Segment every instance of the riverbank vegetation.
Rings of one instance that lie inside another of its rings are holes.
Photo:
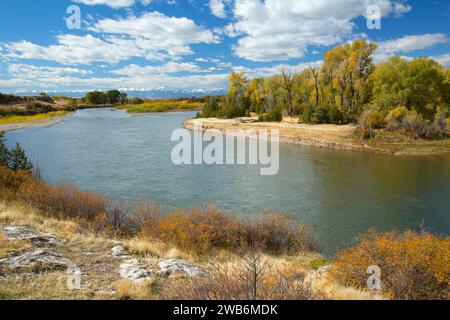
[[[24,122],[30,122],[35,121],[42,120],[59,116],[65,116],[71,113],[69,112],[71,111],[52,111],[54,112],[43,113],[27,116],[10,116],[0,117],[0,125],[7,124],[19,123]]]
[[[373,55],[376,49],[375,44],[361,40],[334,48],[326,53],[322,64],[313,64],[297,74],[282,69],[281,74],[266,78],[248,79],[245,73],[231,73],[230,78],[230,85],[228,93],[224,99],[209,98],[203,111],[199,116],[204,118],[215,117],[224,118],[245,117],[252,113],[257,113],[261,121],[282,121],[280,114],[291,117],[298,117],[300,123],[319,124],[358,124],[361,128],[360,137],[366,139],[374,137],[377,130],[394,131],[417,138],[428,139],[442,139],[446,137],[449,123],[450,91],[450,71],[433,60],[425,57],[409,60],[399,57],[392,57],[388,61],[377,64],[373,63]]]
[[[16,299],[30,296],[30,288],[37,289],[31,297],[78,298],[99,298],[114,285],[113,296],[123,299],[175,298],[184,299],[337,299],[374,298],[413,299],[445,299],[449,289],[449,259],[450,239],[423,232],[390,233],[382,234],[371,232],[355,245],[338,253],[335,259],[327,261],[318,253],[312,230],[278,214],[258,215],[248,219],[237,218],[210,206],[194,209],[165,211],[150,203],[138,203],[135,209],[124,203],[110,203],[103,197],[66,185],[55,186],[46,184],[30,171],[29,167],[13,167],[9,161],[7,166],[0,165],[0,225],[37,226],[45,232],[54,232],[65,240],[59,243],[59,250],[83,268],[88,269],[87,277],[91,284],[82,291],[64,289],[65,279],[59,270],[42,274],[39,268],[31,270],[32,277],[25,282],[16,269],[11,270],[4,266],[0,267],[0,297]],[[157,265],[161,259],[181,258],[201,267],[205,272],[194,276],[168,277],[150,273],[145,282],[134,283],[120,278],[119,271],[120,259],[112,259],[106,252],[119,243],[126,247],[128,257],[135,257],[134,263],[142,261]],[[383,279],[382,294],[368,291],[365,285],[367,278],[366,269],[373,264],[382,268]],[[0,237],[0,259],[16,254],[20,244]],[[58,291],[45,290],[49,279],[55,281]],[[29,250],[30,243],[23,243],[19,252]],[[27,162],[24,152],[21,157]]]
[[[205,101],[203,98],[193,98],[189,99],[161,99],[151,100],[135,99],[131,99],[128,104],[118,107],[121,109],[123,109],[130,113],[155,113],[159,112],[180,111],[195,111],[200,110],[203,108]]]

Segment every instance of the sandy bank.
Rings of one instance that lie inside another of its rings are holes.
[[[296,118],[285,118],[281,123],[265,123],[257,122],[257,118],[248,118],[226,119],[209,118],[207,119],[188,119],[183,126],[188,129],[193,129],[196,124],[202,124],[204,129],[216,129],[224,131],[228,129],[239,129],[244,130],[253,129],[257,130],[262,129],[278,129],[280,134],[280,142],[312,146],[323,148],[361,152],[397,155],[423,155],[450,154],[450,139],[446,139],[441,141],[431,141],[408,139],[404,139],[404,141],[394,141],[391,136],[387,138],[384,136],[376,139],[366,140],[361,140],[355,137],[356,125],[321,125],[299,124]]]

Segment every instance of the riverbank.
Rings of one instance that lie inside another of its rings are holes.
[[[14,116],[10,117],[0,118],[0,132],[3,131],[5,132],[10,131],[22,129],[32,127],[42,127],[54,125],[65,121],[68,116],[73,113],[65,111],[58,111],[45,114],[40,114],[32,116]]]
[[[357,126],[353,125],[321,125],[301,124],[294,118],[286,118],[281,122],[258,122],[256,117],[245,118],[228,119],[208,118],[189,119],[182,125],[188,129],[193,129],[194,126],[202,124],[204,130],[209,129],[217,129],[223,131],[230,129],[243,130],[278,129],[280,134],[280,141],[286,143],[296,144],[341,150],[382,154],[399,155],[427,155],[450,154],[450,138],[438,141],[415,139],[384,131],[378,131],[376,137],[368,140],[362,140],[356,137],[356,132]]]

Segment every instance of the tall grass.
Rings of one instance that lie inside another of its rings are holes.
[[[69,114],[69,112],[67,111],[55,111],[53,112],[45,113],[28,116],[12,116],[0,117],[0,124],[10,124],[14,123],[27,122],[41,120],[51,118],[57,116],[63,116]]]
[[[141,104],[136,105],[130,104],[120,107],[130,113],[153,113],[170,111],[193,110],[198,110],[203,107],[204,103],[200,102],[194,102],[187,100],[179,100],[163,99],[161,100],[147,101]]]

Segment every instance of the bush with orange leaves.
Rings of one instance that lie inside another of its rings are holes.
[[[339,252],[330,273],[336,280],[345,285],[363,289],[368,288],[366,283],[369,276],[366,272],[369,266],[376,265],[381,269],[381,285],[384,294],[393,299],[421,300],[426,299],[448,299],[450,290],[450,237],[440,237],[427,233],[417,233],[409,231],[404,233],[392,232],[381,234],[370,230],[367,235],[361,237],[358,244]]]
[[[296,254],[300,252],[311,252],[317,249],[310,230],[304,226],[300,226],[285,216],[274,214],[261,215],[245,220],[224,213],[212,206],[208,206],[189,210],[175,210],[163,216],[155,205],[144,204],[138,207],[137,213],[133,218],[141,236],[169,242],[184,249],[189,249],[204,253],[216,248],[236,250],[245,247],[257,247],[262,251],[274,254]]]
[[[33,178],[30,172],[26,171],[14,171],[4,166],[0,165],[0,200],[6,201],[15,200],[15,196],[17,191],[25,184],[30,182]]]

